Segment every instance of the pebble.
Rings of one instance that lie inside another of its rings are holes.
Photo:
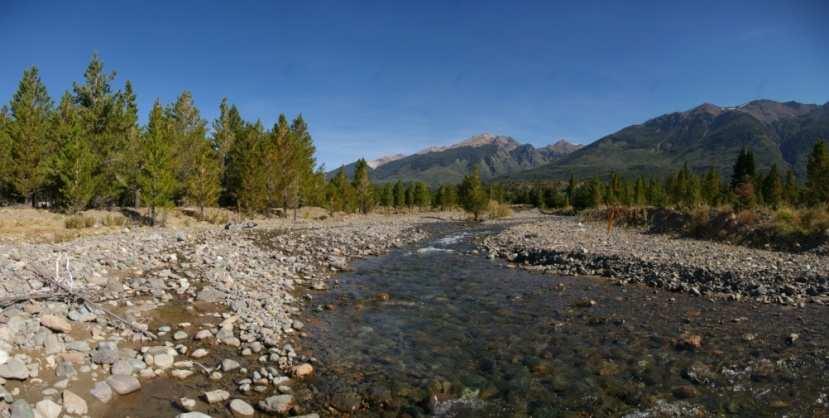
[[[203,396],[207,402],[211,404],[214,403],[222,402],[230,398],[230,393],[224,390],[220,389],[216,390],[205,392]]]
[[[126,375],[111,375],[106,381],[115,393],[122,395],[128,394],[137,391],[141,388],[141,384],[135,377]]]
[[[91,395],[98,400],[103,403],[107,403],[111,400],[113,392],[111,387],[105,382],[101,381],[96,383],[90,391]]]
[[[76,394],[68,390],[63,390],[63,405],[67,413],[72,414],[79,415],[83,415],[87,413],[87,404],[85,400]]]
[[[254,408],[249,404],[243,400],[239,399],[233,399],[230,403],[230,408],[234,415],[238,417],[247,416],[253,416],[255,412]]]

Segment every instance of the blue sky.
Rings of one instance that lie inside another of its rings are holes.
[[[129,78],[137,90],[143,120],[156,97],[169,103],[184,89],[191,90],[205,118],[214,118],[221,98],[226,95],[249,120],[260,119],[269,127],[280,112],[305,115],[317,143],[319,160],[330,169],[363,156],[371,157],[455,142],[480,132],[502,133],[541,146],[563,137],[585,144],[625,126],[666,112],[686,109],[706,101],[729,106],[760,98],[820,103],[829,102],[829,1],[794,1],[594,2],[452,1],[231,1],[0,1],[0,102],[8,102],[25,67],[37,64],[52,96],[56,99],[81,76],[91,54],[98,51],[108,68],[118,71],[117,87]]]

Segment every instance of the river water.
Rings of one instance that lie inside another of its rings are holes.
[[[476,239],[498,231],[496,227],[440,224],[430,227],[432,238],[385,255],[356,262],[353,271],[335,276],[336,284],[330,291],[313,293],[309,307],[308,336],[300,345],[320,361],[316,378],[306,388],[309,409],[333,416],[400,417],[450,416],[467,417],[528,417],[647,416],[646,411],[672,412],[687,416],[827,416],[829,412],[829,310],[821,305],[798,308],[742,302],[710,301],[702,297],[637,286],[620,286],[608,279],[588,277],[562,277],[531,273],[474,253]],[[698,336],[702,345],[684,344]]]

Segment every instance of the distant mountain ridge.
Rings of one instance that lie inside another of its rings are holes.
[[[829,140],[829,103],[822,105],[766,100],[755,100],[739,106],[727,107],[706,103],[686,111],[670,113],[621,129],[544,166],[503,176],[503,179],[520,180],[565,179],[572,175],[578,178],[608,175],[612,172],[627,176],[662,176],[687,164],[692,170],[703,171],[713,167],[724,176],[730,175],[734,160],[741,147],[749,147],[753,150],[759,169],[764,170],[775,163],[783,170],[792,169],[801,177],[805,176],[808,153],[817,139]]]
[[[554,161],[581,147],[562,139],[548,147],[536,148],[530,144],[523,144],[511,137],[487,133],[483,133],[451,145],[430,147],[407,156],[399,154],[368,161],[371,179],[376,182],[405,181],[423,181],[431,185],[446,183],[459,183],[474,165],[479,165],[482,178],[487,179],[517,173],[524,170],[535,168]],[[343,167],[347,175],[353,175],[355,162]],[[328,173],[329,176],[335,174],[338,169]]]

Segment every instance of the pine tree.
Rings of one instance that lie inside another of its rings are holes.
[[[193,155],[191,161],[191,166],[192,172],[185,177],[186,181],[185,185],[186,195],[188,199],[199,208],[199,213],[203,218],[205,206],[214,206],[218,201],[221,189],[220,183],[221,179],[220,172],[221,168],[217,153],[206,141],[197,142],[191,152]]]
[[[91,59],[84,74],[84,84],[73,83],[73,98],[79,109],[83,133],[95,153],[98,166],[95,170],[97,178],[96,183],[99,187],[95,192],[97,204],[112,204],[119,192],[118,170],[124,165],[118,159],[124,155],[119,151],[124,150],[128,135],[121,117],[121,109],[119,105],[125,102],[119,98],[121,93],[112,91],[111,83],[115,78],[115,71],[108,74],[104,72],[104,64],[96,53]]]
[[[294,216],[296,219],[296,208],[311,200],[311,196],[319,193],[320,184],[315,177],[315,167],[317,164],[315,156],[316,149],[307,124],[301,114],[292,121],[291,126],[292,139],[294,143],[294,150],[295,178],[295,182],[290,189],[295,195],[292,199],[294,203]]]
[[[784,187],[784,199],[786,203],[793,206],[798,204],[800,197],[800,193],[797,179],[793,170],[788,170],[786,176]]]
[[[642,176],[639,176],[636,181],[634,186],[633,195],[633,204],[637,206],[643,206],[647,203],[646,192],[647,188],[645,180]]]
[[[777,209],[783,201],[784,197],[784,192],[783,183],[781,179],[777,165],[773,164],[769,171],[763,180],[762,185],[762,194],[764,203],[772,208]]]
[[[390,208],[394,206],[394,187],[392,183],[385,183],[382,188],[380,196],[380,204],[386,208]]]
[[[369,167],[365,159],[360,158],[356,163],[354,175],[353,185],[356,193],[357,205],[361,213],[367,214],[373,205],[374,201],[371,184],[369,178]]]
[[[393,189],[394,199],[394,206],[396,209],[400,209],[406,206],[406,190],[404,184],[399,179],[395,184]]]
[[[702,192],[704,201],[709,205],[713,207],[720,205],[721,187],[721,179],[718,171],[712,168],[706,173],[704,180],[703,179]]]
[[[432,198],[431,197],[431,192],[427,184],[423,182],[416,182],[414,188],[414,195],[415,205],[421,209],[430,207]]]
[[[755,171],[756,171],[753,153],[749,148],[743,148],[740,152],[735,163],[731,181],[731,189],[735,190],[739,184],[748,181],[753,182],[756,174]]]
[[[137,99],[133,89],[132,83],[128,80],[125,85],[124,92],[118,96],[117,106],[119,110],[117,118],[117,131],[122,138],[120,142],[120,149],[116,150],[113,160],[114,170],[117,187],[122,192],[122,201],[127,204],[131,204],[136,208],[140,207],[140,193],[137,178],[141,166],[140,155],[140,128],[138,124],[138,116]],[[95,169],[101,166],[98,162]]]
[[[345,172],[344,167],[341,167],[335,176],[331,179],[330,184],[332,186],[330,192],[330,206],[333,211],[339,211],[351,213],[356,209],[356,195],[354,189]]]
[[[237,137],[236,149],[238,153],[235,164],[238,164],[238,188],[235,192],[238,209],[245,213],[263,213],[269,206],[268,183],[269,173],[265,166],[267,160],[266,153],[269,146],[269,138],[260,121],[245,127]]]
[[[807,179],[806,188],[808,192],[810,203],[815,204],[823,203],[829,201],[829,152],[824,141],[819,139],[814,145],[807,162]]]
[[[98,166],[97,156],[83,133],[79,113],[67,92],[61,100],[58,111],[55,118],[53,131],[60,148],[54,161],[54,169],[62,201],[68,212],[73,213],[83,210],[89,205],[98,188],[95,170]]]
[[[481,214],[488,204],[488,198],[480,179],[480,170],[477,165],[472,168],[469,174],[464,177],[460,187],[460,203],[465,210],[473,214],[475,221],[478,221]]]
[[[5,106],[0,109],[0,205],[10,198],[9,194],[10,184],[10,176],[12,164],[11,157],[11,141],[8,132],[8,127],[9,119],[8,110]]]
[[[182,202],[189,194],[187,188],[191,183],[196,183],[201,180],[191,178],[197,176],[203,171],[214,171],[209,161],[208,154],[204,148],[209,146],[206,137],[206,121],[202,119],[189,91],[183,91],[179,96],[174,104],[167,107],[165,114],[169,124],[173,150],[176,176],[179,187],[175,194],[175,201]],[[203,167],[197,167],[197,158],[201,159]],[[211,179],[215,177],[211,172]]]
[[[25,199],[27,203],[33,203],[35,194],[44,184],[47,178],[49,167],[49,156],[54,150],[54,145],[50,138],[50,127],[53,109],[53,104],[40,77],[36,67],[31,67],[25,71],[10,104],[10,116],[6,125],[8,134],[10,162],[10,181],[17,193]]]
[[[228,104],[227,98],[223,98],[219,110],[219,115],[213,123],[213,146],[217,151],[217,157],[220,163],[221,183],[222,190],[220,200],[222,204],[232,206],[237,205],[237,196],[241,183],[241,162],[247,150],[237,139],[245,129],[245,123],[235,106]]]
[[[138,177],[138,183],[142,193],[144,202],[148,208],[148,217],[151,225],[155,225],[159,208],[163,208],[172,204],[173,194],[177,188],[177,182],[175,171],[174,150],[172,140],[171,123],[165,115],[160,103],[156,100],[150,114],[147,129],[141,140],[141,157],[142,165]]]

